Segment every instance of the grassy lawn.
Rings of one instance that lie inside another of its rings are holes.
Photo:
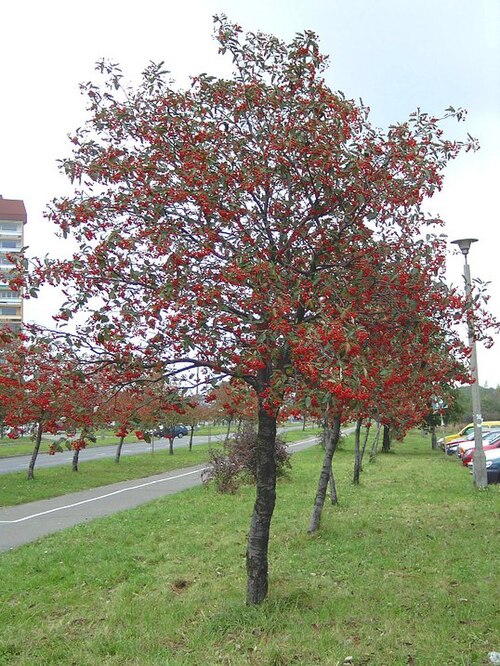
[[[335,455],[340,507],[325,506],[321,531],[313,538],[306,533],[322,456],[319,446],[294,455],[291,476],[279,483],[270,550],[270,596],[261,607],[245,607],[244,556],[254,490],[246,486],[234,496],[217,495],[213,488],[198,488],[59,533],[0,556],[2,575],[0,614],[0,665],[154,666],[239,665],[342,665],[348,656],[354,666],[486,665],[488,651],[499,651],[500,625],[498,615],[498,537],[500,494],[497,486],[483,492],[474,491],[468,473],[457,462],[431,450],[428,440],[414,434],[391,455],[380,456],[374,464],[366,465],[359,488],[351,485],[352,447],[350,441]]]

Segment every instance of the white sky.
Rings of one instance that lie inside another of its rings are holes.
[[[149,61],[164,61],[175,79],[183,84],[189,75],[205,71],[215,74],[229,71],[212,38],[212,14],[224,12],[246,30],[266,30],[288,41],[298,30],[313,29],[320,35],[322,50],[332,58],[328,78],[331,88],[342,90],[348,97],[361,99],[372,108],[372,123],[383,127],[403,120],[417,107],[438,116],[448,105],[466,107],[469,113],[466,123],[449,125],[450,135],[460,138],[468,132],[479,139],[482,147],[479,153],[464,155],[449,167],[443,192],[432,201],[432,210],[446,220],[449,238],[478,237],[469,257],[473,275],[491,282],[490,310],[500,319],[500,216],[497,198],[500,180],[500,0],[288,0],[141,0],[88,0],[81,4],[70,0],[5,0],[1,7],[0,72],[0,193],[6,198],[24,199],[28,214],[25,240],[33,254],[55,253],[61,247],[42,216],[47,201],[70,190],[67,182],[57,171],[56,160],[71,154],[67,135],[85,120],[85,103],[77,84],[94,78],[94,62],[102,56],[119,61],[127,78],[135,80]],[[500,336],[492,350],[479,350],[480,384],[500,385]],[[56,292],[47,292],[42,299],[25,303],[26,318],[48,324],[58,301]],[[460,283],[461,256],[450,256],[450,281]]]

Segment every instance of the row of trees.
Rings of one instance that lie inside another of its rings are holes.
[[[207,421],[227,424],[227,439],[231,426],[236,422],[240,431],[243,421],[252,421],[255,416],[255,399],[239,382],[224,383],[202,395],[183,396],[175,387],[165,385],[161,377],[149,378],[130,386],[121,385],[111,373],[103,371],[98,359],[81,359],[75,356],[73,347],[62,340],[57,340],[34,328],[30,334],[10,335],[4,331],[0,343],[0,355],[3,371],[0,381],[0,423],[10,439],[17,439],[21,433],[30,433],[35,443],[28,469],[28,479],[32,481],[43,435],[52,435],[49,453],[54,454],[63,450],[63,446],[74,451],[72,469],[78,471],[79,452],[96,439],[95,434],[99,429],[114,428],[118,441],[115,460],[118,464],[125,438],[130,434],[149,441],[160,426],[167,430],[180,423],[190,428],[189,447],[191,451],[194,432],[199,423]]]
[[[33,297],[44,284],[62,286],[67,300],[55,318],[62,327],[53,334],[59,341],[62,335],[80,359],[113,378],[114,385],[137,386],[151,381],[174,382],[189,394],[199,385],[234,377],[254,391],[257,423],[256,497],[247,546],[247,602],[260,604],[268,592],[268,542],[276,495],[276,426],[285,404],[319,415],[329,433],[315,504],[317,522],[331,474],[331,458],[341,421],[372,418],[401,432],[422,420],[436,394],[447,400],[447,387],[467,379],[468,353],[456,331],[471,312],[461,295],[444,284],[446,245],[438,220],[427,217],[421,204],[441,187],[445,165],[462,151],[476,148],[474,140],[454,141],[444,138],[442,122],[464,114],[451,108],[439,119],[419,111],[385,131],[370,126],[367,108],[331,90],[323,78],[327,62],[312,32],[299,33],[288,45],[269,35],[247,33],[221,16],[214,19],[219,51],[231,55],[235,72],[230,80],[199,74],[186,91],[172,84],[161,65],[149,64],[137,89],[125,85],[118,65],[98,63],[105,84],[81,86],[88,99],[89,121],[72,135],[73,154],[60,165],[74,184],[74,195],[52,201],[48,214],[63,238],[72,237],[79,250],[66,260],[32,259],[28,273],[22,255],[13,285]],[[492,323],[476,304],[475,332],[481,340]]]

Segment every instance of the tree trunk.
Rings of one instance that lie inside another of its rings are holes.
[[[312,533],[319,529],[322,509],[324,505],[329,479],[333,478],[332,471],[332,460],[340,435],[340,414],[333,418],[332,428],[325,439],[325,450],[323,464],[319,479],[315,502],[308,530],[309,533]]]
[[[359,484],[360,473],[361,469],[361,460],[360,439],[360,435],[362,423],[362,419],[360,418],[356,421],[355,438],[355,457],[353,479],[353,484]]]
[[[174,453],[173,443],[174,441],[174,437],[168,437],[169,443],[169,455],[173,455]]]
[[[436,428],[434,424],[433,424],[430,429],[431,435],[431,444],[432,450],[436,450],[439,448],[437,440]]]
[[[78,472],[78,466],[80,449],[79,448],[74,450],[74,452],[72,462],[72,471],[74,472]]]
[[[369,462],[373,462],[375,460],[377,453],[378,446],[381,427],[381,425],[379,421],[377,424],[377,428],[375,436],[371,447],[369,459]]]
[[[229,439],[230,431],[232,422],[232,418],[231,417],[228,421],[228,425],[225,439],[225,443],[227,443]]]
[[[368,420],[365,430],[366,430],[363,445],[361,452],[360,465],[360,472],[364,471],[363,470],[362,464],[366,449],[370,430],[371,426],[371,420]]]
[[[119,441],[119,443],[116,450],[115,457],[115,463],[119,463],[120,461],[121,453],[125,437],[122,436]]]
[[[302,430],[305,431],[306,427],[306,416],[304,416],[303,419],[303,423]]]
[[[276,450],[275,445],[277,426],[277,419],[275,415],[269,415],[265,410],[261,400],[259,399],[257,445],[256,500],[254,506],[250,529],[246,556],[247,576],[247,604],[252,605],[259,604],[266,598],[268,590],[268,547],[271,521],[276,499]]]
[[[388,425],[384,425],[383,428],[382,450],[382,453],[389,453],[391,448],[390,433],[390,428]]]
[[[43,431],[43,420],[41,419],[38,423],[36,436],[34,449],[31,458],[28,469],[28,473],[27,477],[29,481],[34,479],[34,469],[37,458],[39,452]]]
[[[338,503],[338,497],[336,489],[336,485],[334,476],[333,465],[333,460],[331,465],[329,482],[330,486],[330,497],[332,505],[337,505]]]
[[[193,438],[194,434],[195,426],[193,423],[190,427],[190,432],[189,447],[188,447],[190,452],[192,451],[193,443]]]

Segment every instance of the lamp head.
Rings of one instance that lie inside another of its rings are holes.
[[[457,244],[460,249],[462,253],[465,257],[468,255],[469,250],[472,243],[477,242],[478,239],[472,238],[467,238],[465,239],[460,239],[452,241],[451,240],[452,244]]]

